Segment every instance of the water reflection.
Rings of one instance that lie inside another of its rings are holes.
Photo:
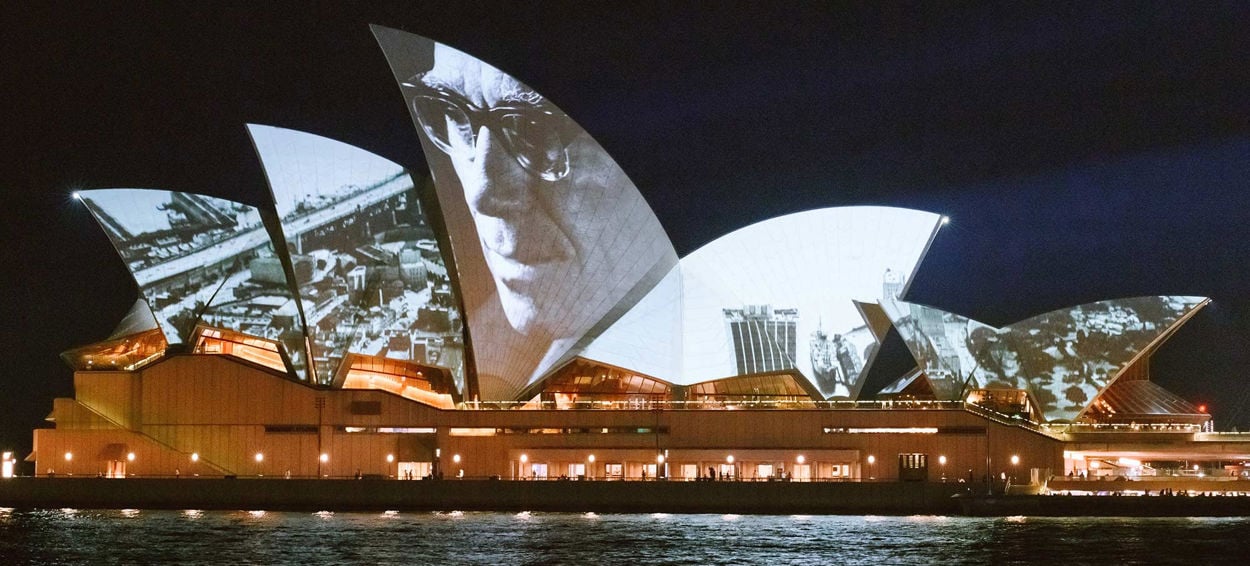
[[[6,564],[149,563],[207,564],[230,563],[595,563],[632,563],[645,556],[648,563],[891,564],[908,563],[977,564],[1153,563],[1191,561],[1194,557],[1219,555],[1250,536],[1250,519],[1205,519],[886,517],[540,513],[334,513],[331,521],[326,514],[250,511],[144,511],[128,517],[118,512],[67,509],[46,511],[0,510],[0,554]]]

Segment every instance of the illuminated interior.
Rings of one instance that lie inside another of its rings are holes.
[[[454,380],[446,369],[420,365],[404,361],[357,354],[350,354],[346,357],[344,366],[347,370],[343,376],[342,389],[371,389],[382,390],[432,406],[444,409],[454,409],[456,404]]]
[[[570,363],[543,382],[540,398],[545,409],[552,405],[558,409],[593,408],[595,404],[609,403],[614,404],[644,404],[650,402],[671,400],[673,392],[672,386],[664,381],[619,368],[583,359],[578,359]]]
[[[1186,423],[1193,424],[1204,424],[1212,418],[1200,408],[1151,382],[1143,380],[1119,380],[1106,389],[1087,410],[1081,419],[1082,421],[1112,424]]]
[[[741,376],[703,382],[686,387],[686,398],[689,408],[696,408],[704,404],[716,405],[746,401],[778,403],[795,402],[809,402],[813,399],[821,399],[820,394],[809,388],[808,382],[800,376],[792,373]]]
[[[165,337],[160,329],[153,328],[142,332],[81,347],[61,353],[62,359],[75,370],[83,371],[98,370],[122,370],[129,371],[137,369],[160,358],[168,346]]]
[[[1036,409],[1036,405],[1027,391],[1018,389],[977,389],[970,392],[966,400],[969,403],[975,404],[1008,416],[1017,416],[1034,422],[1041,421],[1041,416]]]
[[[194,354],[228,355],[266,367],[283,373],[287,373],[287,366],[277,342],[223,329],[199,326],[195,334],[197,338],[195,343]]]

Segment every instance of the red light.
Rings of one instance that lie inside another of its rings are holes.
[[[1198,406],[1198,411],[1201,413],[1206,413],[1207,411],[1207,405],[1203,404],[1202,404]]]

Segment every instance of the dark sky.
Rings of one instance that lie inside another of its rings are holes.
[[[125,2],[0,6],[0,193],[3,197],[3,268],[0,272],[0,449],[25,450],[55,397],[72,395],[71,371],[56,357],[63,350],[105,338],[136,296],[135,285],[101,231],[69,195],[76,188],[141,187],[205,193],[261,206],[268,189],[243,124],[253,122],[309,131],[356,145],[419,171],[425,168],[418,141],[389,70],[366,25],[376,23],[424,35],[476,55],[525,81],[573,116],[612,154],[650,202],[682,255],[738,227],[773,216],[825,206],[875,204],[920,208],[953,217],[930,251],[907,297],[999,326],[1064,306],[1147,293],[1204,295],[1216,299],[1155,355],[1155,381],[1191,400],[1210,404],[1220,428],[1250,427],[1250,390],[1242,373],[1250,364],[1250,237],[1250,4],[1138,2],[1057,8],[956,3],[837,5],[821,3],[540,3],[386,2],[201,4]]]

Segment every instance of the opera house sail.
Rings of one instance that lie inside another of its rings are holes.
[[[1097,302],[1054,311],[999,328],[931,307],[891,300],[882,303],[938,398],[959,400],[976,388],[1027,390],[1048,422],[1075,421],[1107,387],[1114,383],[1128,366],[1163,341],[1175,329],[1209,301],[1206,297],[1178,296],[1147,296]]]
[[[423,211],[413,177],[401,166],[353,146],[308,133],[261,125],[248,125],[269,182],[283,238],[281,248],[287,250],[299,291],[299,306],[307,325],[318,382],[340,384],[351,377],[352,363],[344,364],[350,354],[359,367],[368,357],[387,358],[389,365],[410,364],[412,373],[424,376],[441,368],[450,373],[457,399],[464,390],[464,343],[458,296],[451,284],[447,266],[433,230]]]
[[[677,262],[676,253],[654,213],[629,178],[594,139],[548,99],[511,76],[467,54],[425,38],[376,25],[372,28],[404,96],[431,170],[460,277],[467,326],[472,342],[490,345],[476,350],[476,372],[483,401],[513,400],[525,388],[577,352],[659,282]]]
[[[187,344],[199,350],[228,348],[270,367],[294,372],[301,379],[306,379],[307,359],[303,326],[279,252],[275,250],[257,208],[209,196],[161,190],[133,189],[103,189],[79,192],[79,196],[110,239],[133,276],[169,344]],[[259,342],[240,339],[244,335],[256,338]]]
[[[890,207],[842,207],[806,211],[763,221],[724,235],[680,260],[680,265],[661,285],[594,342],[584,356],[610,364],[644,370],[649,374],[685,385],[736,376],[796,371],[827,399],[858,399],[866,372],[876,354],[877,343],[855,301],[877,301],[904,293],[941,223],[939,214]]]

